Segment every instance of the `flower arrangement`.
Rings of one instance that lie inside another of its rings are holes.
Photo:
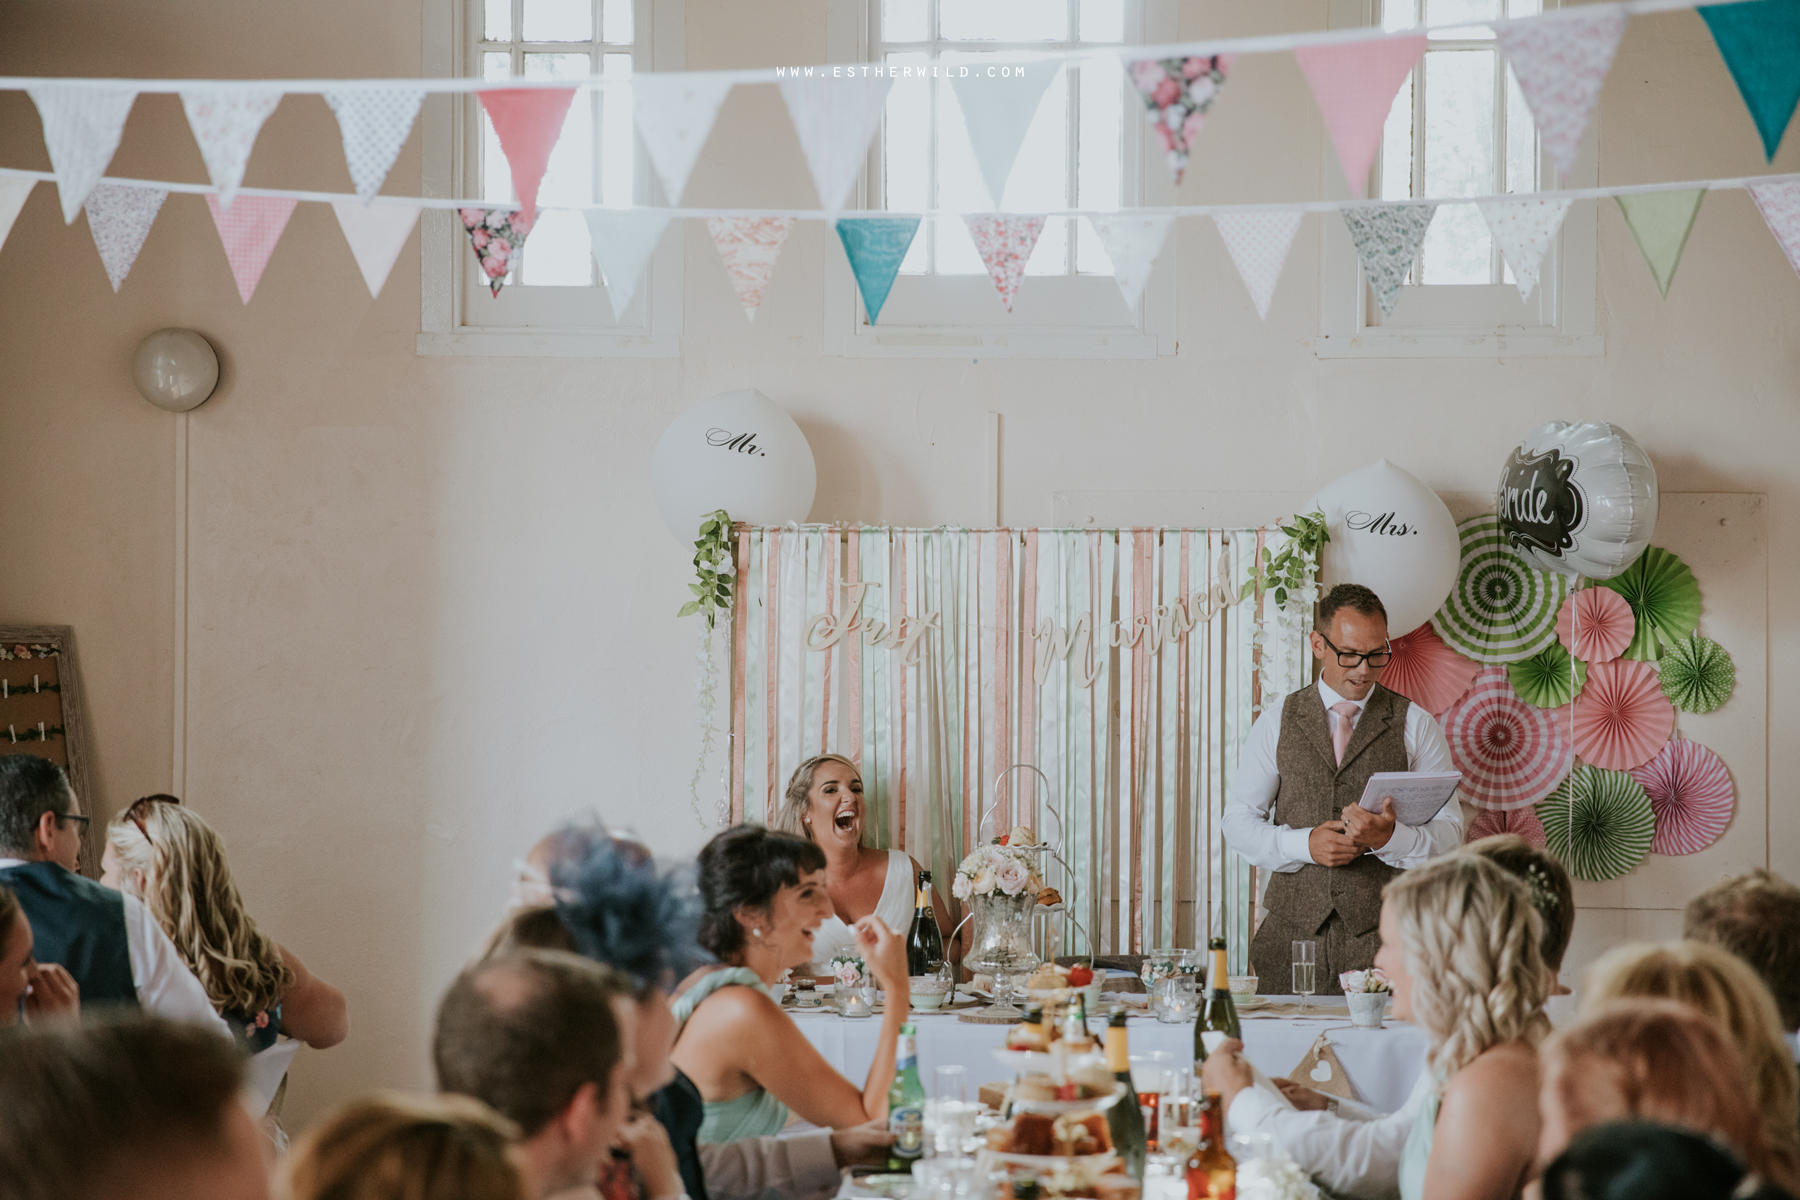
[[[1341,972],[1339,978],[1341,989],[1345,994],[1358,993],[1387,993],[1391,991],[1389,980],[1379,968],[1371,968],[1367,970],[1356,970]]]
[[[867,977],[866,963],[861,956],[849,954],[836,954],[829,960],[830,972],[838,986],[847,988],[861,986]]]
[[[1240,1200],[1319,1200],[1321,1192],[1304,1171],[1285,1151],[1277,1151],[1240,1163],[1236,1175],[1236,1194]]]
[[[1028,891],[1035,896],[1042,888],[1043,883],[1026,851],[996,842],[978,846],[965,857],[957,868],[951,891],[956,899],[965,901],[974,896],[986,896],[998,893],[1011,897]],[[1017,840],[1009,833],[1008,840]]]

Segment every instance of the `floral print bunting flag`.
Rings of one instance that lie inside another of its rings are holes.
[[[763,300],[765,288],[794,222],[792,217],[708,217],[707,226],[748,320],[753,322]]]
[[[515,255],[532,229],[532,219],[520,211],[466,207],[458,211],[470,237],[472,246],[493,296],[498,296],[513,266]]]
[[[994,282],[1006,312],[1012,312],[1019,283],[1047,219],[1043,215],[969,214],[964,220],[977,249]]]
[[[1391,315],[1397,302],[1400,287],[1416,261],[1420,247],[1435,212],[1435,204],[1353,207],[1341,209],[1341,215],[1350,232],[1370,286],[1384,315]]]
[[[1146,116],[1162,145],[1172,179],[1179,185],[1189,160],[1189,152],[1203,125],[1206,114],[1218,96],[1235,56],[1233,54],[1140,60],[1130,64],[1129,74],[1146,106]]]

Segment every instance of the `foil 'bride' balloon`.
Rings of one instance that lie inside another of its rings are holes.
[[[1645,450],[1622,428],[1602,421],[1577,424],[1550,422],[1532,431],[1508,456],[1496,493],[1496,507],[1502,531],[1519,554],[1534,567],[1601,580],[1620,574],[1640,556],[1652,537],[1657,515],[1659,494],[1654,466]]]

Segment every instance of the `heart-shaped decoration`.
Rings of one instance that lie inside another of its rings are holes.
[[[1310,1078],[1317,1082],[1323,1083],[1328,1082],[1332,1079],[1333,1071],[1330,1063],[1324,1059],[1320,1059],[1310,1072]]]

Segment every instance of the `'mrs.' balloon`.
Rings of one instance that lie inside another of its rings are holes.
[[[1443,604],[1455,585],[1461,558],[1456,523],[1439,496],[1409,473],[1383,459],[1326,485],[1306,509],[1322,511],[1330,538],[1321,555],[1322,589],[1345,582],[1363,584],[1377,593],[1388,613],[1389,636],[1397,639],[1424,624]]]
[[[1509,455],[1496,493],[1496,509],[1502,531],[1521,556],[1534,567],[1601,580],[1619,575],[1641,555],[1652,537],[1657,515],[1659,494],[1654,466],[1644,449],[1620,427],[1599,421],[1574,425],[1552,421],[1532,431]]]
[[[816,463],[806,439],[790,416],[761,392],[753,389],[723,394],[689,408],[676,418],[658,442],[651,465],[653,491],[660,516],[683,544],[694,542],[702,518],[716,510],[725,509],[733,520],[766,526],[806,520],[813,503],[816,487]]]

